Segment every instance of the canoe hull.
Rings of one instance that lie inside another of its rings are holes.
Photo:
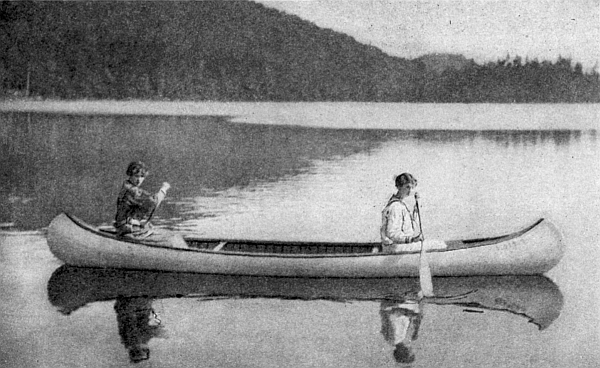
[[[333,277],[356,278],[415,277],[419,275],[419,252],[396,254],[379,253],[371,254],[334,254],[312,255],[230,252],[216,252],[208,250],[166,248],[121,241],[110,237],[102,236],[78,224],[65,214],[61,214],[51,222],[48,232],[48,244],[52,253],[63,262],[72,266],[150,270],[215,274],[297,277]],[[547,220],[541,220],[538,224],[519,236],[509,240],[470,248],[428,252],[428,258],[433,276],[511,275],[532,275],[545,273],[558,263],[564,252],[563,240],[557,228]]]

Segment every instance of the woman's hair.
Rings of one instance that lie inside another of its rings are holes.
[[[417,184],[417,179],[413,177],[410,173],[402,173],[395,178],[395,184],[398,188],[408,183],[413,184],[415,187]]]
[[[126,172],[127,176],[131,176],[135,175],[139,173],[143,174],[145,176],[148,172],[146,165],[143,162],[139,161],[134,161],[129,164]]]

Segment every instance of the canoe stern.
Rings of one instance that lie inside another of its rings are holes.
[[[565,247],[563,237],[558,228],[549,220],[543,219],[538,224],[522,235],[496,244],[458,250],[443,253],[432,253],[428,256],[433,274],[438,276],[502,275],[540,275],[547,272],[559,263],[563,256]]]

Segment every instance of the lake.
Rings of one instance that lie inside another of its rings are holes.
[[[283,240],[378,241],[381,210],[394,190],[393,177],[407,170],[417,178],[425,238],[460,239],[500,235],[523,228],[543,216],[551,219],[563,233],[567,251],[560,264],[543,277],[435,278],[434,287],[444,294],[466,294],[462,300],[433,300],[423,305],[418,336],[412,343],[413,367],[595,367],[600,357],[597,348],[600,341],[598,279],[600,184],[598,125],[599,105],[484,105],[323,103],[218,103],[115,101],[46,102],[8,101],[0,103],[0,137],[2,177],[0,184],[0,289],[3,295],[0,328],[0,363],[7,367],[117,367],[131,365],[128,349],[137,341],[145,343],[152,354],[138,366],[175,367],[199,366],[218,367],[397,367],[388,331],[390,304],[418,290],[417,279],[353,280],[290,279],[78,269],[64,266],[48,251],[44,230],[53,217],[64,211],[95,225],[109,225],[114,215],[116,199],[128,162],[142,159],[151,169],[143,187],[154,192],[166,180],[173,188],[153,219],[154,225],[197,236]]]

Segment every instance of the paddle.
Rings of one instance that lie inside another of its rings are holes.
[[[433,291],[432,278],[430,267],[427,258],[423,240],[421,240],[421,246],[419,264],[419,279],[421,291],[422,296],[427,297],[431,297],[435,296]],[[423,235],[422,225],[419,205],[418,200],[418,193],[415,193],[415,204],[417,212],[420,232],[421,235]]]
[[[155,210],[159,207],[160,203],[156,205],[152,210],[150,214],[147,219],[148,220],[145,220],[144,224],[148,224],[150,221],[152,217],[155,212]]]
[[[157,204],[152,210],[148,218],[145,222],[145,224],[148,224],[150,221],[156,210],[160,205],[163,202],[161,201],[157,203]],[[164,194],[166,197],[166,191],[171,188],[169,184],[165,182],[161,188],[161,190]]]

